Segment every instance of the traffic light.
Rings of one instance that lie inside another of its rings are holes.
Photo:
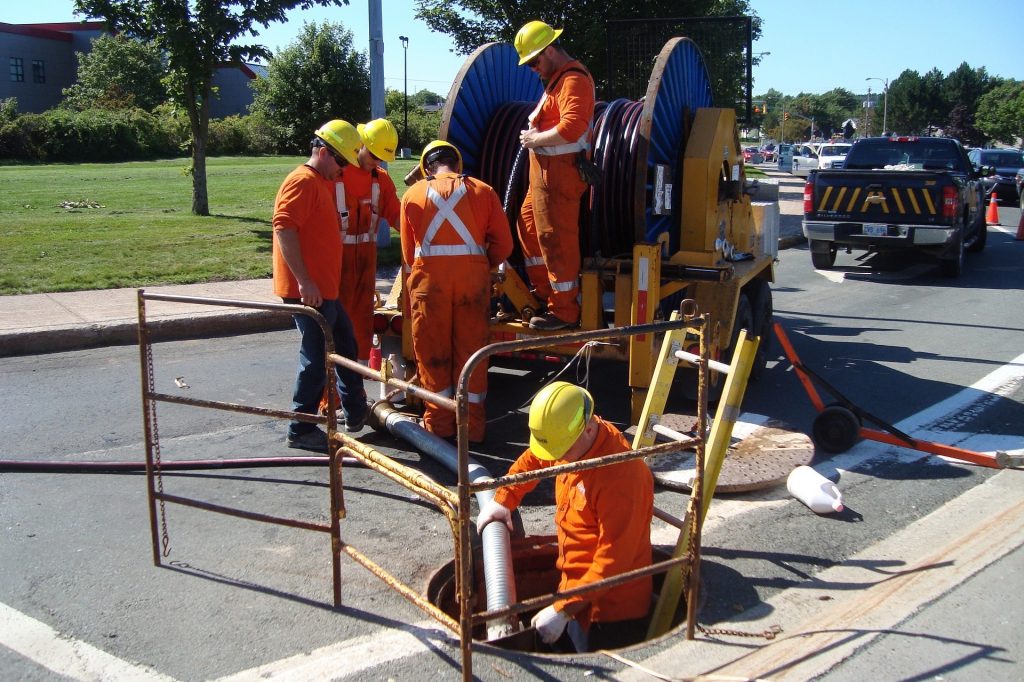
[[[788,121],[789,117],[789,113],[787,111],[784,115],[784,120]]]
[[[761,112],[760,107],[755,105],[754,108],[754,114],[760,114]]]

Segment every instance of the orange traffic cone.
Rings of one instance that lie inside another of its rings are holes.
[[[996,193],[992,192],[986,215],[986,221],[987,225],[999,225],[999,219],[996,195]]]
[[[1022,210],[1015,238],[1017,240],[1024,240],[1024,210]]]

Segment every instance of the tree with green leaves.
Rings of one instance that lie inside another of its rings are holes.
[[[441,110],[427,111],[424,106],[430,104],[438,104],[444,100],[437,94],[424,90],[408,96],[408,131],[404,131],[405,94],[401,91],[390,89],[385,93],[385,104],[386,116],[395,126],[400,133],[401,144],[411,149],[412,153],[418,155],[426,144],[438,138],[441,119]]]
[[[296,40],[278,53],[268,64],[267,77],[253,81],[254,99],[251,110],[282,132],[283,137],[278,143],[283,152],[297,153],[307,147],[314,130],[328,120],[339,118],[355,123],[367,121],[370,111],[370,74],[366,55],[354,48],[353,33],[341,24],[324,22],[323,24],[305,23]]]
[[[598,84],[599,94],[611,75],[607,73],[607,45],[609,38],[605,22],[610,19],[637,19],[644,18],[753,16],[753,40],[760,36],[760,22],[747,0],[577,0],[573,2],[552,3],[548,0],[524,0],[517,2],[505,2],[498,0],[416,0],[417,18],[424,20],[432,30],[449,36],[452,42],[451,49],[458,54],[468,55],[482,44],[493,41],[512,43],[517,32],[529,20],[542,20],[557,28],[567,29],[559,40],[570,54],[588,67]],[[740,76],[739,71],[731,78],[714,84],[717,96],[722,88],[730,92]],[[743,45],[729,46],[737,55]],[[699,46],[708,54],[711,46]],[[725,95],[731,103],[732,95]]]
[[[166,71],[166,60],[162,51],[156,45],[120,34],[116,35],[103,35],[93,40],[91,50],[85,53],[75,53],[78,60],[77,80],[74,85],[64,89],[62,107],[80,111],[93,108],[104,109],[122,109],[134,107],[150,111],[168,99],[168,93],[163,81]]]
[[[1024,82],[1008,79],[1003,81],[979,99],[976,112],[976,122],[978,129],[993,140],[1010,145],[1024,146]]]
[[[168,84],[171,94],[187,112],[192,136],[191,143],[193,191],[192,196],[192,214],[209,215],[206,170],[206,146],[209,130],[209,101],[212,94],[212,81],[217,68],[226,63],[238,63],[259,58],[269,59],[270,51],[260,44],[234,44],[236,40],[258,36],[257,25],[267,28],[271,23],[284,21],[288,10],[298,7],[307,9],[316,5],[346,6],[349,0],[130,0],[75,0],[75,12],[89,18],[105,20],[111,29],[153,44],[164,52],[168,61]]]

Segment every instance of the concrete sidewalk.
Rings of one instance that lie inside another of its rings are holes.
[[[137,343],[138,310],[137,288],[103,290],[36,294],[16,296],[0,296],[0,357],[64,351],[108,345]],[[187,304],[149,301],[146,307],[147,320],[157,339],[194,338],[285,329],[293,326],[289,315],[265,311],[198,304]],[[198,297],[280,303],[280,299],[273,296],[270,278],[264,279],[146,287],[146,292]],[[779,246],[782,250],[803,242],[801,228],[803,179],[768,169],[768,184],[777,183],[780,218]],[[377,281],[377,289],[386,295],[391,287],[390,279],[382,278]],[[776,198],[775,188],[766,188],[765,198]],[[187,324],[166,325],[167,320],[187,321]]]

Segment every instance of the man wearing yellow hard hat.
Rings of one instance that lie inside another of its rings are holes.
[[[636,459],[592,469],[555,476],[556,521],[559,552],[556,566],[561,572],[559,592],[651,565],[650,528],[653,509],[653,476],[644,461]],[[593,398],[586,389],[564,382],[552,382],[533,398],[529,412],[530,446],[509,469],[509,474],[532,471],[560,463],[569,463],[632,450],[629,443],[615,426],[595,415]],[[641,641],[648,631],[646,621],[652,593],[651,577],[644,577],[609,589],[557,601],[534,615],[532,622],[543,641],[560,651],[591,651],[618,648]],[[512,529],[512,513],[539,481],[533,481],[497,489],[492,500],[483,506],[476,521],[479,530],[492,521],[502,521]]]
[[[361,142],[356,128],[346,121],[338,119],[327,122],[314,132],[309,159],[286,177],[276,196],[273,217],[273,290],[286,303],[307,305],[319,311],[330,325],[337,354],[356,361],[356,345],[348,315],[338,301],[342,255],[335,200],[334,182],[346,166],[357,163]],[[298,314],[293,316],[300,335],[300,362],[293,393],[292,411],[316,415],[327,380],[324,336],[318,323],[309,316]],[[348,432],[357,432],[364,426],[369,412],[361,374],[338,366],[336,370]],[[287,441],[289,447],[324,452],[328,450],[328,435],[311,423],[292,421],[289,427]]]
[[[580,264],[579,235],[579,202],[587,186],[578,166],[580,154],[588,159],[595,103],[594,81],[587,69],[564,50],[556,41],[562,32],[541,21],[531,21],[520,29],[513,42],[521,65],[528,66],[545,81],[545,92],[529,118],[529,127],[520,134],[521,145],[529,150],[529,188],[521,208],[518,229],[528,276],[536,296],[547,306],[546,311],[529,320],[534,329],[555,330],[575,326],[579,323],[580,309],[577,299]]]
[[[480,180],[462,174],[462,153],[450,142],[435,139],[424,148],[419,165],[423,178],[407,190],[401,202],[401,236],[403,271],[410,312],[413,348],[420,385],[431,392],[452,397],[464,365],[474,353],[488,343],[491,282],[490,271],[503,263],[513,250],[513,237],[500,200],[493,188]],[[468,439],[479,443],[485,439],[486,421],[487,361],[478,365],[468,381]],[[424,400],[423,426],[430,432],[445,439],[456,435],[455,412]]]
[[[377,236],[379,230],[389,230],[389,226],[398,226],[400,205],[395,186],[388,173],[379,166],[382,162],[394,162],[399,136],[394,125],[386,119],[381,118],[357,126],[362,145],[358,155],[358,162],[343,169],[336,186],[336,197],[341,225],[343,248],[342,276],[339,299],[352,320],[360,361],[367,365],[372,344],[373,310],[376,290]]]

